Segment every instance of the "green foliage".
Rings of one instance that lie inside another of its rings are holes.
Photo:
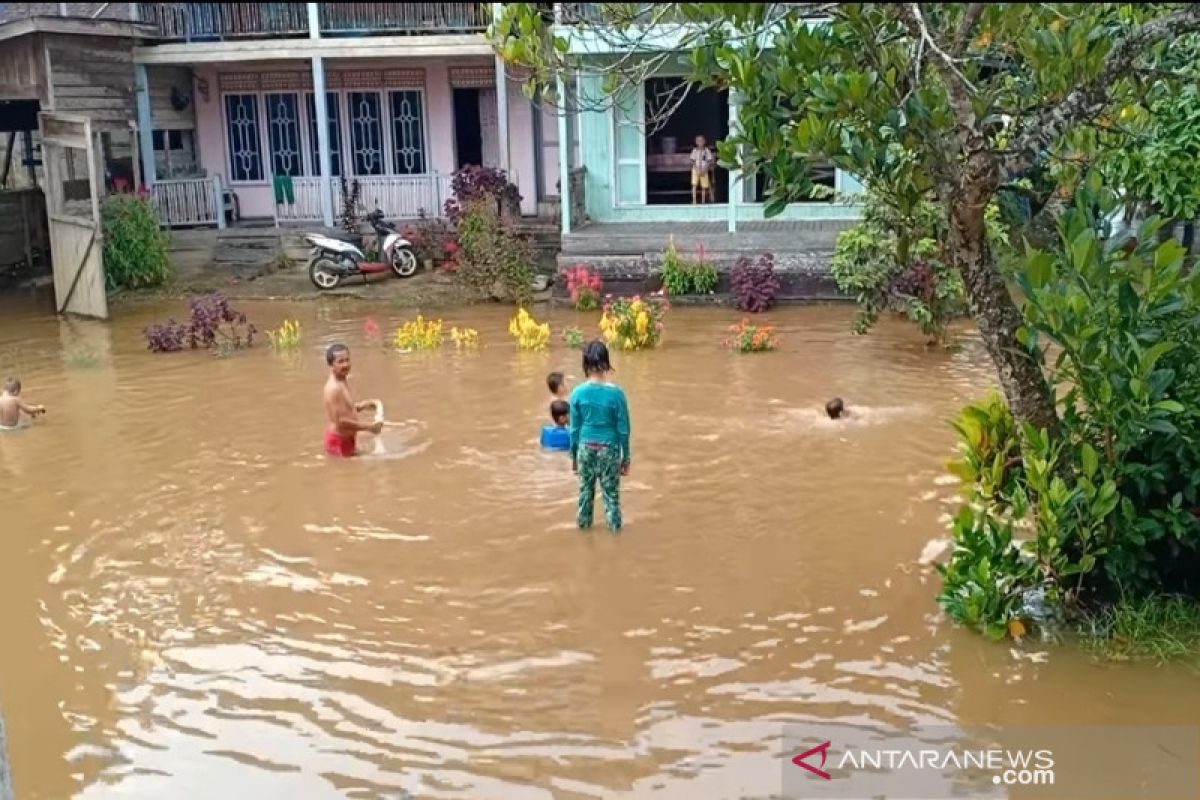
[[[108,196],[102,206],[102,224],[104,236],[103,257],[106,286],[109,290],[157,287],[166,283],[171,275],[169,260],[169,237],[160,227],[157,211],[149,198],[139,195],[121,193]]]
[[[501,218],[493,198],[484,197],[468,204],[459,222],[458,274],[470,285],[478,289],[495,293],[501,290],[513,301],[522,306],[532,299],[533,254],[529,243],[511,231]]]
[[[1193,599],[1176,595],[1153,595],[1141,599],[1121,598],[1114,604],[1085,615],[1078,627],[1085,647],[1098,656],[1114,661],[1149,659],[1162,663],[1173,660],[1187,660],[1195,662],[1200,655],[1200,607]]]
[[[691,260],[680,255],[672,236],[662,258],[662,285],[667,294],[671,296],[694,294],[712,294],[717,288],[719,281],[719,275],[715,267],[705,259],[703,246],[699,246],[696,260]]]

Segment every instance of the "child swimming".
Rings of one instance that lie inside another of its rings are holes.
[[[541,444],[545,449],[566,451],[570,449],[571,438],[568,428],[570,406],[565,400],[557,399],[550,403],[550,415],[554,425],[543,426],[541,434]]]
[[[839,397],[835,397],[826,403],[825,410],[830,419],[849,418],[853,415],[845,407],[843,400]]]
[[[0,394],[0,430],[12,430],[18,428],[22,412],[32,418],[46,413],[45,407],[40,405],[25,404],[20,398],[22,386],[20,380],[14,377],[9,377],[4,381],[3,390]]]
[[[571,395],[570,408],[572,470],[580,476],[577,522],[579,529],[591,528],[593,520],[595,485],[599,482],[604,498],[608,527],[615,532],[621,530],[620,477],[628,474],[630,465],[630,420],[626,396],[622,389],[608,380],[612,370],[608,349],[602,341],[594,340],[584,348],[582,362],[586,381],[574,389]]]

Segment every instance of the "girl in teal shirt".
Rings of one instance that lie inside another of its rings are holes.
[[[571,448],[572,468],[580,477],[577,523],[580,529],[592,527],[595,485],[599,483],[604,498],[608,527],[616,533],[622,526],[619,491],[620,477],[628,474],[630,463],[630,421],[625,392],[608,379],[612,370],[608,350],[603,342],[597,340],[589,343],[583,351],[583,370],[587,380],[573,389],[570,399]]]

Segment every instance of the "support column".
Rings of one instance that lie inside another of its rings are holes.
[[[572,143],[569,139],[568,115],[570,111],[566,94],[566,85],[560,73],[556,75],[557,123],[559,146],[558,154],[560,178],[560,213],[562,234],[571,233],[571,179],[570,168]]]
[[[507,84],[504,60],[497,54],[494,59],[495,67],[498,111],[497,125],[500,155],[500,167],[507,172],[511,172],[511,162],[509,144],[509,120],[507,96]],[[493,19],[498,19],[503,12],[503,3],[492,3]],[[510,180],[514,177],[510,174]]]
[[[737,212],[739,201],[738,194],[742,187],[740,169],[730,169],[728,172],[727,231],[731,233],[737,232]],[[740,130],[739,120],[740,116],[740,97],[735,93],[731,91],[729,97],[729,131],[731,136],[736,135]]]
[[[142,170],[142,184],[150,190],[157,180],[153,140],[153,123],[151,113],[151,100],[146,66],[142,64],[135,64],[136,96],[136,105],[139,153]]]
[[[331,144],[329,134],[329,121],[323,57],[316,55],[312,57],[312,79],[316,117],[318,160],[320,173],[318,183],[323,225],[328,228],[333,227],[334,221],[332,188],[331,159]],[[307,3],[309,34],[311,39],[320,39],[319,3]]]

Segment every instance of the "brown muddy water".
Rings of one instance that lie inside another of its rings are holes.
[[[1200,714],[1194,674],[1182,668],[1098,665],[1068,647],[993,645],[948,623],[935,605],[936,575],[920,563],[956,501],[940,467],[955,443],[945,420],[990,385],[991,373],[977,340],[953,354],[927,350],[906,326],[886,324],[869,337],[851,337],[847,308],[787,309],[770,315],[785,339],[778,353],[741,357],[718,348],[733,311],[675,309],[661,350],[614,359],[633,415],[633,470],[625,485],[626,531],[619,537],[573,530],[574,483],[565,458],[535,446],[548,402],[543,376],[554,367],[579,377],[577,355],[558,346],[549,354],[517,354],[506,332],[506,310],[472,308],[442,315],[448,324],[478,327],[485,346],[477,353],[398,354],[363,334],[368,314],[393,330],[401,316],[360,302],[247,305],[263,328],[297,316],[306,334],[300,352],[278,355],[265,348],[222,360],[205,354],[152,355],[144,350],[141,327],[179,311],[179,305],[126,309],[112,325],[64,321],[11,300],[0,306],[0,371],[19,370],[29,399],[50,409],[32,429],[0,435],[0,693],[19,798],[730,798],[771,796],[781,792],[781,732],[789,720],[896,726],[949,723],[1194,723]],[[323,347],[337,339],[352,346],[356,394],[383,398],[390,418],[408,423],[384,432],[384,456],[331,464],[321,455]],[[835,393],[864,415],[848,425],[822,424],[816,410]]]

